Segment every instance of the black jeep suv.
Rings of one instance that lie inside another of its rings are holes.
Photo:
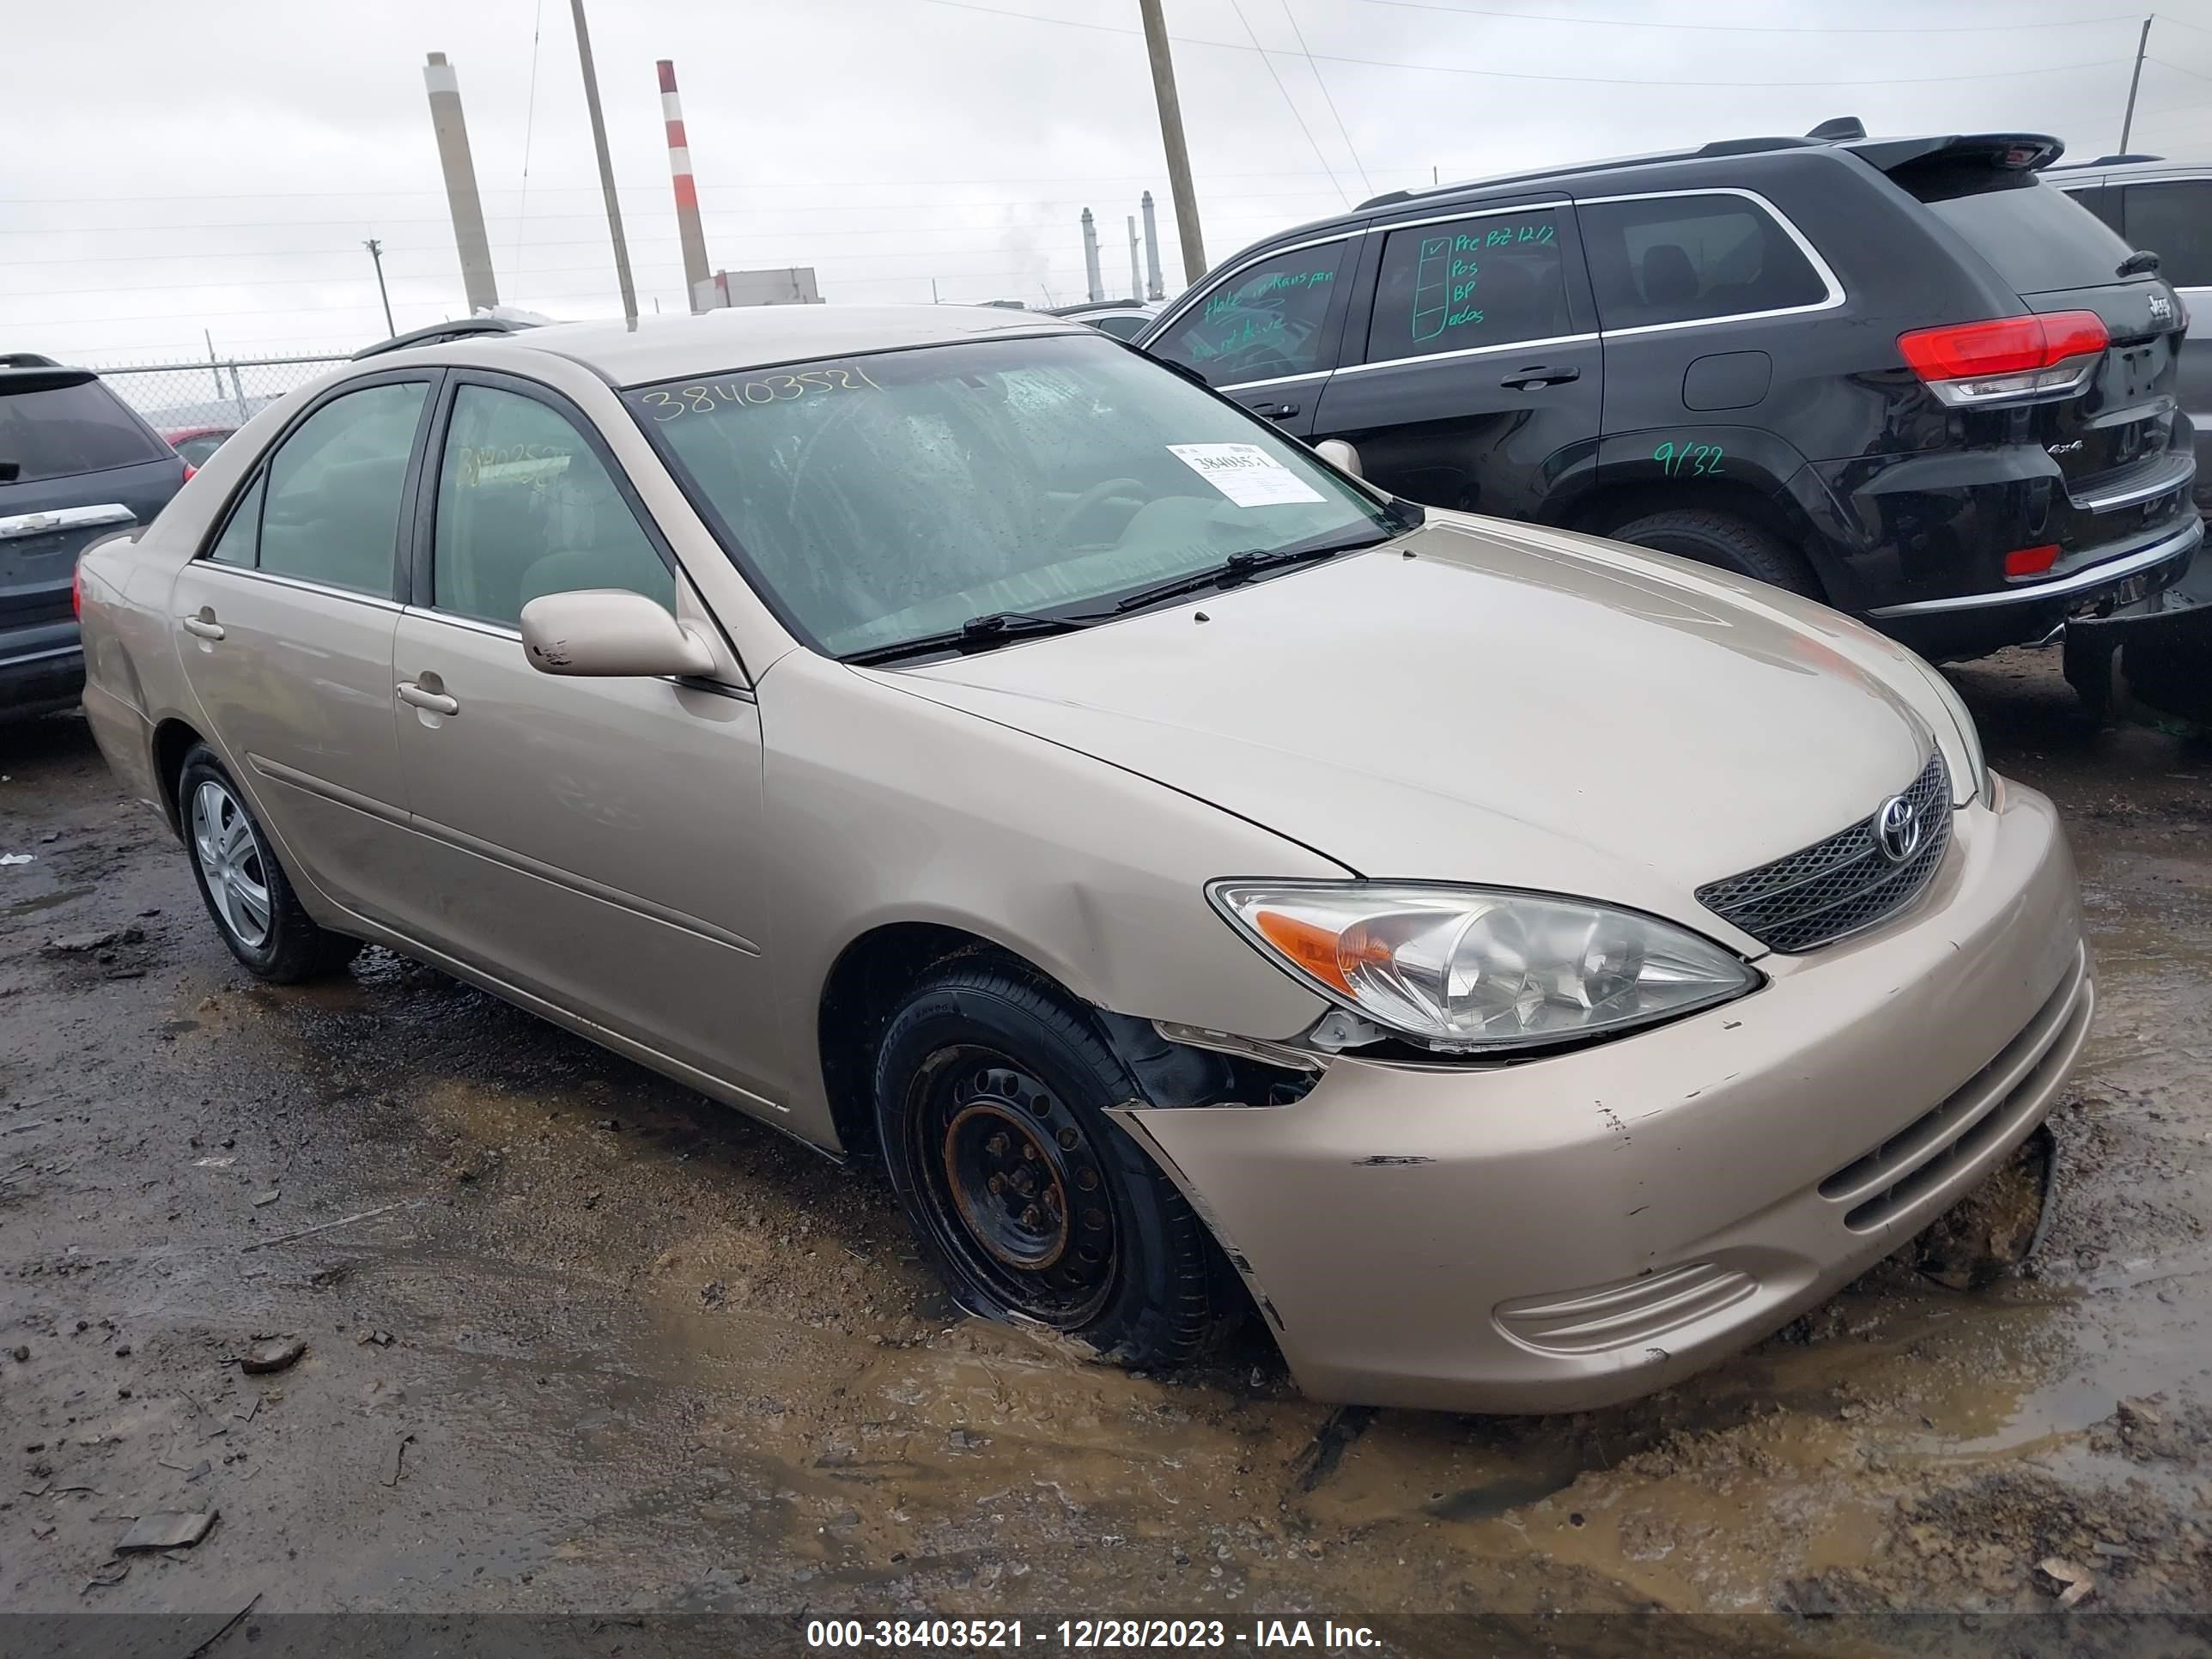
[[[2038,175],[2063,146],[2033,134],[1870,140],[1848,118],[1809,136],[1723,141],[1698,149],[1379,197],[1342,216],[1283,233],[1237,255],[1172,303],[1136,343],[1309,441],[1347,440],[1374,482],[1411,500],[1596,532],[1708,562],[1825,599],[1936,658],[1961,658],[2052,635],[2068,619],[2142,608],[2187,570],[2203,534],[2192,501],[2195,447],[2174,394],[2185,308],[2147,255]]]
[[[76,704],[83,683],[83,661],[72,602],[76,561],[87,544],[134,524],[149,524],[188,476],[185,461],[88,368],[63,367],[40,355],[0,354],[0,720]]]

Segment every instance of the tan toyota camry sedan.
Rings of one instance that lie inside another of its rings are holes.
[[[1674,1382],[1789,1320],[1924,1225],[2030,1133],[2081,1054],[2094,1004],[2071,862],[2050,802],[1988,774],[1968,714],[1927,665],[1850,620],[1776,590],[1586,536],[1413,507],[1363,484],[1349,448],[1310,449],[1096,330],[996,310],[808,307],[733,311],[637,327],[579,324],[381,350],[255,416],[137,538],[100,544],[80,570],[88,716],[115,772],[175,828],[229,950],[271,981],[340,969],[366,939],[424,960],[843,1158],[881,1160],[933,1264],[972,1310],[1056,1329],[1126,1364],[1174,1363],[1255,1306],[1304,1389],[1326,1400],[1517,1412],[1589,1407]]]

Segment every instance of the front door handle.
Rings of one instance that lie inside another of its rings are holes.
[[[400,682],[396,690],[400,701],[414,707],[446,715],[458,714],[459,705],[457,700],[449,696],[427,689],[415,682]]]
[[[1252,412],[1268,419],[1279,421],[1297,416],[1301,411],[1301,404],[1285,402],[1271,405],[1261,404],[1249,405]]]
[[[1579,368],[1573,367],[1531,366],[1521,369],[1499,382],[1503,388],[1516,390],[1526,390],[1542,386],[1549,386],[1571,382],[1579,380]]]
[[[181,622],[185,630],[201,639],[218,641],[224,638],[226,630],[215,618],[211,611],[204,608],[200,613],[185,617]]]

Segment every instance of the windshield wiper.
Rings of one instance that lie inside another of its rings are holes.
[[[1377,533],[1370,529],[1351,533],[1334,531],[1277,549],[1231,553],[1218,564],[1137,589],[1115,602],[1114,611],[1123,613],[1187,593],[1236,586],[1261,573],[1333,557],[1343,552],[1378,545],[1397,533],[1387,531]]]
[[[1078,630],[1097,624],[1104,617],[1073,615],[1059,616],[1011,611],[1004,611],[972,617],[957,628],[846,654],[842,661],[865,665],[888,662],[912,656],[951,651],[970,653],[1020,640]]]

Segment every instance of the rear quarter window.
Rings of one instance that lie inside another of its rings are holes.
[[[1763,206],[1748,198],[1721,191],[1584,203],[1577,212],[1602,324],[1607,330],[1660,325],[1819,306],[1829,296],[1827,284],[1795,240]]]
[[[94,380],[71,385],[15,392],[0,387],[0,461],[16,464],[15,483],[26,483],[105,471],[163,459],[171,453],[132,416],[109,390]]]
[[[2030,175],[1993,174],[1988,167],[1894,178],[1981,256],[2017,293],[2026,295],[2106,285],[2118,282],[2118,267],[2132,249],[2092,211],[2067,193]]]

